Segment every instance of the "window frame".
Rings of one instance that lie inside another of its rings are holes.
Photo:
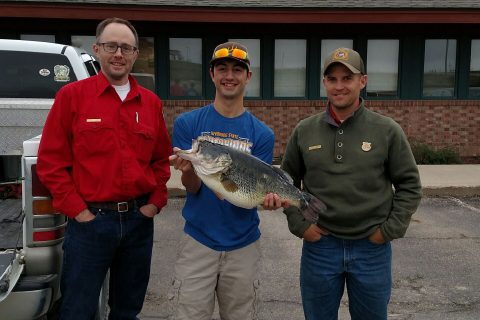
[[[399,39],[398,80],[397,97],[367,97],[366,100],[415,100],[470,99],[479,100],[480,98],[469,97],[469,85],[468,78],[469,74],[471,37],[467,36],[459,37],[448,37],[457,40],[456,97],[423,97],[423,79],[425,39],[443,38],[430,35],[404,35],[400,34],[396,37],[375,35],[367,37],[352,35],[313,34],[308,37],[298,35],[272,34],[233,34],[217,36],[212,36],[208,33],[196,34],[155,34],[156,76],[156,92],[164,100],[214,100],[215,90],[209,75],[209,62],[211,54],[215,46],[232,38],[260,39],[260,97],[245,97],[245,100],[327,100],[320,96],[321,77],[320,72],[320,49],[322,40],[345,38],[353,40],[353,49],[359,52],[364,60],[367,73],[368,69],[366,58],[368,39]],[[169,50],[168,42],[171,37],[192,38],[201,38],[203,58],[202,70],[204,82],[202,96],[196,97],[169,97]],[[274,53],[274,39],[303,39],[307,40],[306,63],[306,97],[274,97],[274,62],[271,58]],[[363,89],[362,96],[367,96]]]
[[[421,81],[420,91],[420,95],[419,99],[424,100],[457,100],[459,95],[459,75],[458,77],[460,67],[459,54],[460,47],[460,43],[458,37],[449,37],[447,38],[436,36],[437,37],[425,36],[423,42],[422,66]],[[425,64],[425,57],[426,41],[429,40],[456,40],[455,61],[455,69],[453,91],[454,91],[452,96],[425,96],[423,90],[424,92],[424,86]]]
[[[272,37],[272,47],[271,49],[272,53],[271,57],[275,57],[275,40],[304,40],[305,42],[305,87],[304,89],[305,91],[303,96],[275,96],[275,58],[271,59],[272,63],[271,67],[273,67],[268,71],[272,73],[271,74],[272,81],[271,82],[272,87],[271,90],[271,100],[309,100],[310,92],[309,84],[311,83],[310,74],[309,75],[310,70],[309,63],[311,55],[310,54],[310,46],[311,40],[309,37],[301,36],[290,36],[286,37],[281,35],[277,35],[279,36]]]
[[[391,96],[368,96],[367,92],[368,84],[367,80],[367,85],[364,90],[364,97],[369,100],[398,100],[400,96],[401,83],[401,79],[400,75],[401,71],[401,62],[402,40],[400,37],[396,38],[391,37],[385,38],[387,37],[368,37],[366,40],[366,53],[364,57],[362,56],[365,65],[365,69],[368,77],[369,72],[368,71],[368,41],[371,40],[398,40],[398,48],[397,71],[397,77],[396,90],[396,94]]]
[[[167,55],[167,67],[164,69],[168,75],[166,79],[167,86],[166,90],[167,96],[169,100],[196,100],[201,99],[205,96],[206,88],[205,90],[206,83],[205,74],[205,41],[203,37],[199,36],[167,36],[166,43],[167,45],[166,49]],[[201,60],[200,72],[201,86],[202,89],[199,93],[199,95],[193,96],[186,95],[172,96],[170,92],[171,80],[170,47],[170,39],[200,39],[200,51],[202,55]]]

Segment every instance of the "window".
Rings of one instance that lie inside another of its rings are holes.
[[[423,84],[423,97],[454,97],[455,91],[456,51],[457,44],[455,39],[426,39],[425,44],[424,69]]]
[[[197,97],[202,95],[202,40],[199,38],[169,38],[169,45],[170,77],[170,88],[169,92],[171,97],[181,97],[190,96]]]
[[[393,40],[368,40],[368,51],[366,64],[367,68],[368,79],[366,91],[368,97],[392,97],[397,96],[398,80],[399,46],[399,40],[391,39]]]
[[[68,58],[61,54],[55,54],[35,52],[9,51],[0,51],[0,59],[2,62],[2,68],[0,68],[0,96],[7,98],[48,98],[53,99],[57,91],[66,84],[76,81],[77,79]],[[55,75],[55,69],[60,66],[65,70],[70,70],[64,76],[60,78]]]
[[[274,97],[306,97],[306,40],[301,39],[279,40],[275,40],[274,85]]]
[[[480,39],[474,39],[471,43],[471,60],[470,64],[469,87],[469,96],[473,98],[480,98]]]
[[[93,45],[96,41],[96,37],[94,36],[73,35],[71,37],[71,44],[76,47],[81,48],[92,55],[94,55],[93,50]]]
[[[260,89],[261,77],[260,71],[261,73],[260,63],[261,59],[260,44],[260,39],[229,39],[229,41],[234,41],[242,44],[247,47],[250,61],[250,69],[252,72],[252,77],[249,82],[246,88],[245,95],[247,97],[261,97]]]
[[[55,35],[50,35],[32,34],[21,34],[20,37],[21,40],[25,40],[38,41],[55,43]]]
[[[324,66],[324,62],[327,56],[335,50],[342,47],[353,49],[353,40],[349,39],[329,39],[327,40],[322,40],[321,45],[321,58],[320,75],[320,79],[323,79]],[[326,97],[325,89],[321,80],[320,82],[320,93],[321,97]]]
[[[154,37],[139,37],[139,54],[133,66],[131,73],[135,78],[140,85],[154,92],[155,92],[155,65],[154,42]]]
[[[98,62],[99,61],[94,60],[93,56],[87,53],[81,53],[82,59],[84,62],[84,64],[88,72],[89,76],[92,76],[98,74],[100,70],[100,66]]]

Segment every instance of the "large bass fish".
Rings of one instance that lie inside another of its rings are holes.
[[[200,137],[193,141],[191,150],[176,150],[176,155],[191,162],[198,177],[212,190],[231,203],[239,207],[250,209],[262,204],[266,193],[277,193],[282,200],[287,200],[290,205],[299,208],[305,218],[311,222],[316,222],[319,214],[325,211],[326,207],[324,203],[309,193],[300,190],[294,186],[291,177],[284,171],[268,164],[251,155],[228,146],[211,142],[208,138]]]

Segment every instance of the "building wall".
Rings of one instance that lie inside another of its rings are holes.
[[[410,143],[424,143],[434,148],[450,147],[458,152],[464,163],[480,163],[480,101],[475,100],[371,100],[366,102],[368,108],[382,114],[391,117],[401,125],[409,139]],[[288,100],[246,100],[245,105],[250,111],[274,130],[276,138],[274,156],[278,158],[282,155],[289,137],[295,126],[300,120],[325,109],[325,100],[306,100],[302,101]],[[174,119],[180,114],[207,104],[211,102],[206,100],[165,100],[164,105],[164,113],[169,132],[171,132]]]

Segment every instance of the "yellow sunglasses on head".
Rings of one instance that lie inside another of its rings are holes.
[[[230,49],[226,48],[222,48],[214,52],[214,58],[218,59],[219,58],[233,57],[239,59],[244,60],[248,59],[248,55],[247,52],[241,49],[237,48]]]

